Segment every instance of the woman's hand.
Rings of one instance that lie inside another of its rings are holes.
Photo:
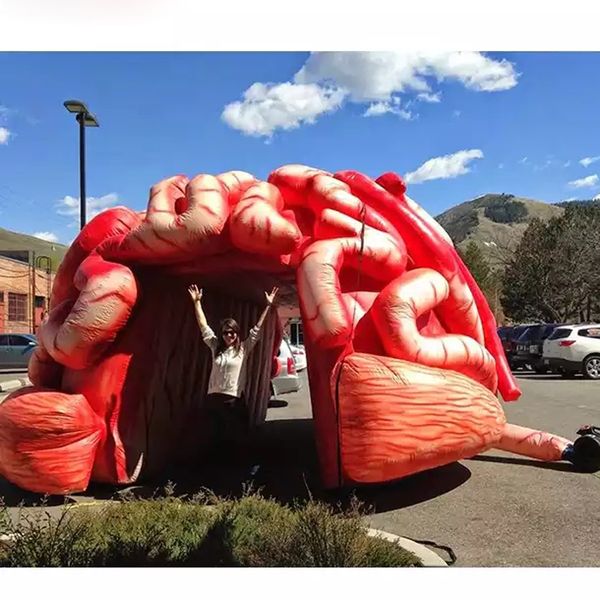
[[[201,301],[202,295],[202,289],[198,289],[197,285],[193,284],[187,289],[190,294],[194,303],[199,302]]]
[[[265,294],[266,300],[268,305],[271,306],[279,290],[279,288],[274,286],[270,294],[269,295],[266,291]]]

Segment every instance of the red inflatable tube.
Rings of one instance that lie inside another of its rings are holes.
[[[425,228],[429,229],[431,236],[437,237],[441,243],[445,245],[448,252],[453,254],[460,273],[472,293],[482,324],[485,342],[485,346],[495,360],[498,377],[498,388],[500,393],[505,401],[516,401],[522,394],[512,374],[496,330],[496,322],[483,293],[453,246],[448,243],[436,230],[435,226],[415,211],[405,199],[404,194],[406,187],[398,175],[391,173],[387,173],[376,180],[380,184],[394,194],[398,201],[413,213],[415,219],[420,220]]]
[[[521,392],[512,373],[500,340],[497,334],[495,318],[494,317],[484,295],[461,259],[457,257],[457,261],[462,274],[470,288],[473,294],[479,312],[481,316],[482,322],[484,328],[485,346],[495,359],[498,376],[498,389],[504,400],[508,402],[518,400],[521,395]]]
[[[454,252],[450,252],[448,244],[437,235],[434,235],[429,227],[393,195],[365,175],[352,171],[337,172],[335,177],[349,184],[352,192],[372,205],[395,226],[405,242],[414,267],[427,267],[436,270],[446,278],[450,287],[450,294],[447,300],[438,306],[436,311],[447,331],[471,337],[481,344],[484,340],[482,326],[472,295],[458,268]]]

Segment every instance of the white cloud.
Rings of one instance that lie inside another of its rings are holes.
[[[600,161],[600,156],[596,156],[592,157],[586,157],[580,160],[579,162],[582,166],[587,167],[594,163],[598,161]]]
[[[572,202],[578,200],[578,197],[570,197],[562,200],[561,202]]]
[[[44,232],[38,232],[33,234],[34,237],[50,242],[58,242],[58,238],[57,235],[51,232],[46,231]]]
[[[86,205],[86,216],[88,221],[104,211],[116,205],[119,201],[118,194],[111,193],[100,197],[88,197]],[[73,226],[79,223],[80,205],[80,199],[68,195],[58,201],[56,205],[57,213],[64,216],[72,217],[73,221],[69,226]]]
[[[360,101],[381,100],[389,100],[393,93],[405,92],[411,90],[418,92],[432,92],[428,78],[439,81],[447,79],[457,80],[468,88],[478,91],[497,91],[509,89],[516,85],[518,76],[512,64],[505,60],[497,61],[477,52],[314,52],[296,75],[295,80],[299,83],[316,83],[331,82],[348,90],[354,100]]]
[[[586,177],[568,182],[568,185],[575,188],[593,187],[597,185],[600,180],[597,174],[595,174]]]
[[[405,102],[402,109],[394,102],[399,94],[415,94],[415,100],[432,103],[441,102],[441,92],[432,90],[432,84],[447,80],[459,81],[468,89],[492,92],[510,89],[516,85],[518,77],[513,64],[505,60],[495,60],[479,52],[316,52],[311,54],[306,62],[293,78],[293,82],[277,83],[255,83],[244,92],[242,100],[233,102],[225,106],[221,117],[228,125],[248,135],[270,137],[278,129],[292,129],[314,121],[323,114],[337,111],[346,100],[368,105],[363,116],[374,116],[391,113],[406,119],[415,118]]]
[[[479,149],[473,149],[469,150],[462,150],[453,154],[443,156],[430,159],[420,166],[416,171],[410,172],[405,175],[405,179],[407,183],[420,183],[426,181],[438,179],[447,179],[456,177],[470,172],[469,164],[472,160],[483,158],[483,152]]]
[[[12,134],[8,129],[4,127],[0,127],[0,145],[7,145],[10,138]]]
[[[422,92],[417,95],[417,100],[423,101],[429,103],[437,103],[441,102],[441,92],[433,93],[426,92]]]
[[[228,104],[223,111],[222,118],[229,126],[251,136],[271,136],[275,130],[280,128],[285,130],[294,129],[305,123],[313,123],[319,115],[339,109],[346,93],[341,89],[321,87],[315,84],[296,84],[287,82],[280,84],[271,84],[255,83],[244,92],[243,100]]]
[[[417,116],[409,110],[401,107],[401,101],[399,97],[394,97],[389,101],[381,101],[372,103],[362,115],[366,117],[379,116],[389,113],[397,115],[406,120],[414,120]]]
[[[599,201],[600,201],[600,194],[598,194],[592,198],[594,199],[592,200]]]

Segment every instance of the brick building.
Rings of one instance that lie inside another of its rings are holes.
[[[36,257],[37,268],[33,268],[32,264],[21,260],[17,260],[0,255],[0,333],[35,333],[48,306],[48,300],[54,276],[46,267],[45,257]]]

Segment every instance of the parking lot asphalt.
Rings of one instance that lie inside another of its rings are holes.
[[[372,507],[371,524],[375,527],[418,540],[425,540],[451,547],[457,556],[456,566],[600,566],[600,474],[576,473],[568,463],[545,463],[494,450],[479,456],[407,478],[392,484],[359,489],[357,496]],[[509,422],[545,430],[574,439],[577,429],[584,424],[600,424],[600,382],[581,379],[564,380],[555,375],[516,374],[524,395],[518,402],[503,404]],[[289,430],[293,421],[310,423],[309,394],[306,385],[300,393],[286,397],[289,406],[270,410],[269,419],[285,422]],[[298,454],[307,445],[296,439]],[[306,436],[313,432],[306,424]]]
[[[452,548],[457,557],[456,566],[600,566],[600,474],[576,473],[568,463],[544,463],[494,450],[479,456],[384,485],[352,490],[370,509],[367,517],[371,526],[417,540],[427,540]],[[255,460],[261,467],[254,483],[266,493],[285,502],[310,496],[337,502],[341,496],[322,492],[319,486],[307,376],[305,370],[301,375],[303,382],[300,392],[283,395],[269,408],[267,421],[256,437]],[[550,375],[518,374],[524,396],[517,402],[504,405],[509,422],[546,430],[574,439],[576,430],[583,424],[600,424],[600,383],[581,379],[566,380]],[[223,494],[240,494],[246,473],[216,468],[173,473],[170,478],[183,494],[205,486]],[[18,501],[33,504],[37,497],[26,495],[0,480],[0,492],[16,515]],[[93,485],[88,492],[68,498],[68,502],[88,503],[110,497],[115,489]],[[63,501],[58,499],[50,504],[58,505]]]

